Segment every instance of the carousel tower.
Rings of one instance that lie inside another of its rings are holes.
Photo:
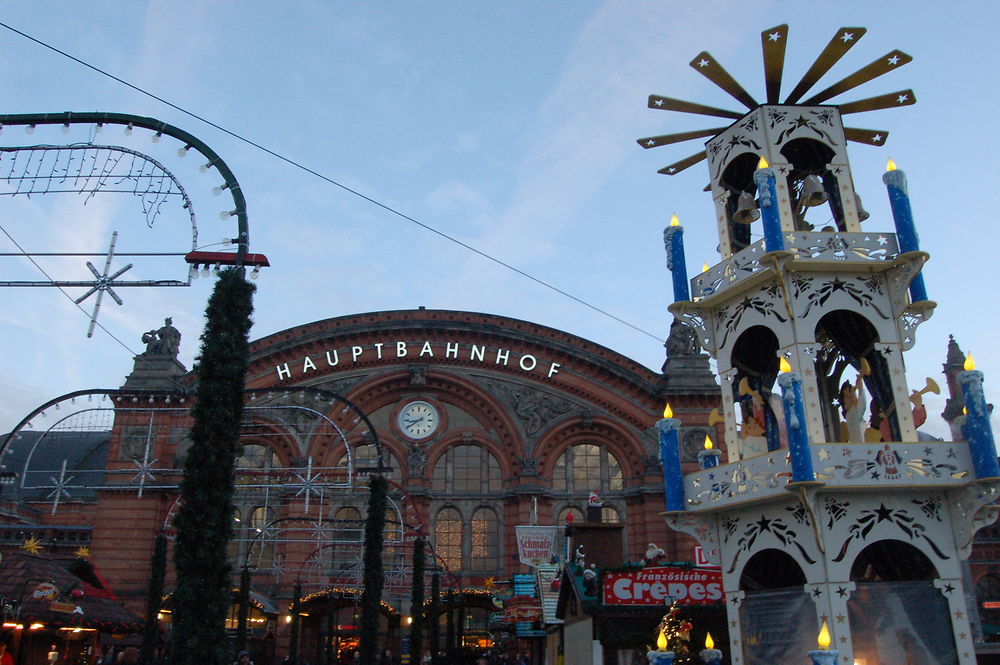
[[[912,60],[896,49],[818,92],[809,93],[865,33],[865,28],[841,28],[782,102],[780,98],[788,27],[783,25],[761,33],[767,98],[759,103],[705,51],[689,64],[747,108],[738,112],[651,94],[649,108],[726,118],[732,125],[638,139],[644,148],[706,138],[704,150],[660,170],[670,176],[706,160],[715,208],[721,262],[689,280],[684,267],[683,229],[675,223],[663,232],[676,302],[670,307],[676,318],[694,329],[701,345],[715,358],[721,380],[728,463],[717,467],[717,456],[703,455],[703,470],[682,476],[674,449],[678,421],[667,416],[659,423],[669,525],[694,536],[723,569],[733,663],[802,663],[810,650],[830,662],[864,665],[922,662],[971,664],[976,660],[961,570],[976,530],[994,520],[1000,472],[982,390],[982,374],[969,365],[958,377],[968,410],[960,429],[963,441],[923,442],[916,431],[926,417],[921,395],[939,390],[929,378],[910,388],[902,355],[914,345],[916,329],[933,311],[920,270],[929,256],[920,250],[904,174],[891,164],[883,177],[892,218],[870,219],[855,191],[846,143],[885,144],[886,131],[843,127],[843,116],[913,104],[912,89],[840,104],[829,101]],[[830,647],[816,651],[816,636],[824,623],[829,627]]]

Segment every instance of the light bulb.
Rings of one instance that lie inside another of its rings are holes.
[[[28,134],[33,134],[35,130],[35,125],[31,124],[30,124],[25,127],[25,132]]]
[[[201,271],[201,275],[204,279],[205,278],[209,277],[209,265],[207,264],[206,263]]]
[[[192,264],[189,270],[189,279],[196,279],[200,276],[196,265]]]
[[[222,187],[218,186],[214,187],[211,189],[213,195],[218,196],[220,195],[222,191]]]
[[[133,130],[133,126],[130,122],[125,128],[123,133],[127,136],[131,136]]]
[[[177,151],[177,155],[180,157],[185,157],[187,154],[187,152],[190,148],[190,146],[186,146],[179,148]]]
[[[70,127],[68,123],[66,123],[62,125],[61,130],[63,134],[68,134],[70,130]]]
[[[250,276],[251,280],[256,280],[258,277],[260,271],[260,267],[259,266],[255,266]]]
[[[232,239],[230,238],[223,238],[221,243],[225,246],[228,246],[232,244]]]
[[[202,173],[206,173],[213,165],[211,161],[199,166],[199,172]]]
[[[213,271],[216,276],[220,274],[221,270],[221,266],[218,264],[217,263]]]
[[[221,211],[219,214],[220,219],[225,220],[229,219],[229,218],[235,214],[235,211]]]
[[[150,140],[154,143],[159,143],[162,137],[162,132],[158,132],[152,136]]]
[[[103,123],[97,123],[94,128],[95,135],[96,133],[100,133],[103,129]]]

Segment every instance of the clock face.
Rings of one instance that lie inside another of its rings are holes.
[[[404,435],[412,439],[423,439],[432,435],[437,429],[440,421],[437,409],[429,403],[421,401],[414,401],[403,407],[398,416],[397,423],[400,430]]]

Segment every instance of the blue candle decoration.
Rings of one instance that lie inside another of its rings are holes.
[[[706,434],[704,449],[698,452],[697,457],[702,469],[716,468],[719,464],[721,452],[713,447],[711,440]]]
[[[958,374],[957,379],[961,387],[966,408],[966,415],[962,430],[968,442],[976,476],[977,479],[1000,477],[1000,468],[997,461],[997,453],[992,430],[989,421],[989,413],[983,390],[983,373],[974,369],[974,363],[970,355],[966,360],[966,370]]]
[[[671,271],[675,302],[686,301],[690,300],[690,296],[683,242],[683,227],[679,225],[678,216],[674,214],[668,227],[663,231],[663,237],[667,260],[667,267]]]
[[[759,167],[754,173],[753,177],[758,191],[759,207],[761,212],[765,241],[765,248],[767,252],[785,250],[782,234],[776,189],[776,178],[774,170],[768,167],[766,160],[762,157],[759,163]]]
[[[668,404],[664,412],[665,417],[657,422],[656,426],[659,435],[660,459],[663,469],[666,508],[667,512],[684,511],[684,499],[683,478],[681,474],[678,435],[680,420],[671,417],[670,406]]]
[[[675,654],[671,651],[649,651],[647,654],[647,659],[650,665],[672,665],[674,660]]]
[[[904,253],[919,250],[919,241],[914,222],[907,187],[906,177],[903,171],[896,169],[895,165],[890,158],[887,171],[883,175],[883,181],[887,187],[891,209],[894,220],[900,253]],[[909,289],[911,301],[915,302],[927,300],[927,295],[922,274],[918,273],[911,282]]]
[[[837,665],[839,654],[839,650],[810,650],[808,655],[812,661],[813,665]]]
[[[789,450],[792,469],[792,482],[811,481],[815,480],[804,409],[800,376],[796,373],[783,369],[789,364],[782,358],[783,373],[779,375],[778,380],[782,393],[785,420],[787,428]]]
[[[705,665],[721,665],[722,654],[721,650],[715,649],[710,649],[706,648],[699,653],[700,657]]]

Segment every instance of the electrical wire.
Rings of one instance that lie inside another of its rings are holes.
[[[379,201],[275,151],[142,88],[19,30],[1,21],[0,26],[37,44],[121,84],[137,92],[228,135],[265,153],[363,200],[490,261],[640,333],[662,342],[663,338],[647,331],[542,279],[526,272],[463,241]]]
[[[104,332],[132,355],[137,355],[137,353],[89,314],[63,287],[57,286],[56,288],[82,312],[90,319]],[[30,261],[45,277],[51,281],[55,281],[33,257],[30,253],[27,253],[24,249],[1,224],[0,231],[21,251],[22,255]]]

